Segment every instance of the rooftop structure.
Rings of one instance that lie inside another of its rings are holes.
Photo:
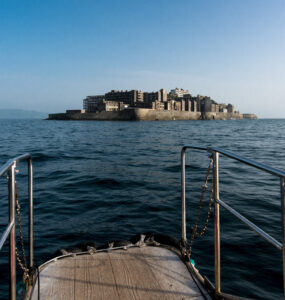
[[[179,98],[183,98],[184,95],[189,94],[189,90],[180,89],[178,88],[174,88],[176,89],[173,89],[170,91],[170,95],[171,94]]]

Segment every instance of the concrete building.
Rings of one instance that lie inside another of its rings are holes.
[[[112,101],[123,102],[126,104],[128,104],[133,107],[137,105],[135,104],[138,102],[143,102],[143,92],[137,90],[125,91],[121,91],[113,90],[108,93],[105,94],[105,99],[109,101]]]
[[[144,92],[143,95],[143,101],[145,105],[146,108],[152,108],[152,103],[156,101],[160,101],[160,96],[158,92]]]
[[[222,104],[217,105],[219,106],[219,112],[223,112],[224,113],[228,112],[227,109],[227,105],[222,103]]]
[[[196,100],[192,100],[191,103],[191,111],[193,112],[197,112],[198,111],[197,108],[197,101]]]
[[[201,113],[202,118],[207,118],[207,113],[235,113],[233,104],[219,104],[207,96],[198,95],[194,97],[186,90],[175,88],[177,89],[171,90],[169,96],[164,88],[156,92],[144,92],[136,90],[124,91],[112,90],[104,95],[92,96],[87,96],[83,101],[83,109],[81,113],[85,111],[88,113],[90,112],[111,111],[120,111],[130,107],[163,111],[163,110],[174,111]],[[68,114],[74,114],[80,112],[76,110],[77,111],[68,111]]]
[[[211,105],[211,112],[216,112],[216,105],[217,104],[213,103]]]
[[[174,96],[179,98],[183,98],[184,95],[189,94],[189,91],[187,90],[176,88],[174,90],[173,88],[170,92],[170,94]]]
[[[181,108],[180,106],[181,110],[181,111],[185,111],[185,105],[186,107],[185,102],[185,100],[181,100]]]
[[[113,101],[104,100],[98,104],[97,110],[100,111],[117,111],[124,110],[125,108],[125,104],[123,102]]]
[[[167,100],[167,106],[166,104],[167,110],[171,111],[175,109],[175,102],[177,101],[173,100],[169,100],[168,102]]]
[[[162,102],[158,100],[157,100],[153,102],[152,103],[152,109],[159,110],[163,110],[165,109],[165,105],[164,102]]]
[[[174,104],[174,110],[177,111],[181,111],[181,106],[182,108],[181,102],[175,101]]]
[[[200,111],[203,112],[211,112],[212,110],[212,101],[210,97],[208,97],[204,96],[203,98],[199,97],[198,100],[200,103]]]
[[[185,99],[190,99],[190,101],[193,97],[192,94],[188,93],[189,94],[184,94],[183,97]]]
[[[191,111],[192,107],[191,102],[192,101],[188,99],[183,101],[185,101],[185,111]]]
[[[185,94],[183,95],[183,99],[185,102],[185,111],[192,111],[191,108],[192,110],[192,106],[191,102],[193,98],[191,94],[187,93],[189,94]]]
[[[198,112],[202,112],[204,109],[204,105],[201,104],[203,104],[202,102],[205,97],[205,96],[200,95],[198,94],[197,96],[193,98],[197,103],[197,110]]]
[[[234,106],[232,104],[228,104],[227,107],[227,111],[230,113],[234,113]]]
[[[160,89],[159,93],[160,95],[160,101],[165,102],[167,102],[167,91],[164,89]]]
[[[197,99],[197,97],[193,97],[190,93],[183,95],[183,100],[185,100],[185,111],[189,111],[194,112],[200,111],[200,109],[198,111],[198,107],[200,108],[200,105],[198,106],[198,100],[200,104],[200,100]],[[201,99],[203,99],[203,96],[200,96]]]
[[[204,111],[207,112],[211,112],[212,110],[212,102],[210,97],[206,97],[201,101],[204,101]]]
[[[167,91],[165,89],[161,89],[157,92],[144,92],[143,95],[143,102],[145,103],[145,107],[152,107],[152,102],[159,101],[163,102],[167,102]]]
[[[83,109],[87,112],[95,112],[97,109],[99,103],[103,101],[104,97],[104,95],[99,95],[97,96],[87,96],[83,101]]]

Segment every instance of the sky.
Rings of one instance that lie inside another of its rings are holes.
[[[208,96],[220,103],[231,103],[242,112],[255,113],[262,118],[285,118],[285,0],[279,0],[151,0],[91,0],[55,0],[44,1],[0,0],[0,109],[24,109],[45,112],[63,112],[67,109],[81,109],[84,96],[102,94],[114,89],[124,90],[135,89],[146,91],[156,91],[163,87],[168,91],[176,87],[187,89],[194,95],[200,94]]]

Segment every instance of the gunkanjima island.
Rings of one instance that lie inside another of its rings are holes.
[[[68,110],[64,113],[49,114],[48,120],[123,120],[127,121],[136,120],[143,120],[147,121],[160,120],[219,120],[242,119],[257,119],[256,115],[252,113],[241,113],[235,110],[234,106],[231,104],[218,103],[209,97],[200,95],[192,96],[187,90],[176,88],[167,93],[166,89],[161,89],[156,92],[143,92],[138,90],[124,91],[113,90],[103,95],[87,96],[83,101],[83,109],[73,110]]]

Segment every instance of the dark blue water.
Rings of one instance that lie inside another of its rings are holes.
[[[101,243],[116,239],[128,239],[138,232],[151,231],[169,234],[179,238],[181,230],[180,193],[180,150],[183,145],[191,143],[209,146],[218,146],[263,163],[285,170],[285,120],[182,121],[162,122],[89,122],[27,120],[0,120],[0,161],[1,165],[9,158],[29,151],[34,156],[34,167],[35,259],[37,264],[41,264],[59,249],[74,244],[91,240]],[[257,236],[223,209],[221,209],[221,241],[222,291],[248,297],[263,299],[282,299],[282,266],[281,253]],[[221,199],[232,206],[277,239],[281,239],[280,192],[278,179],[225,158],[220,158]],[[187,208],[188,234],[189,238],[209,160],[207,153],[189,152],[187,156]],[[207,233],[203,238],[195,240],[192,255],[200,272],[209,277],[214,283],[213,270],[214,263],[213,228],[213,217],[211,219]],[[27,206],[26,165],[22,164],[17,177],[25,231],[25,237],[27,242]],[[8,242],[0,254],[1,276],[0,298],[7,299]],[[7,195],[6,178],[0,180],[0,228],[2,233],[7,222]],[[208,198],[206,194],[204,209],[201,216],[201,225],[205,217]]]

